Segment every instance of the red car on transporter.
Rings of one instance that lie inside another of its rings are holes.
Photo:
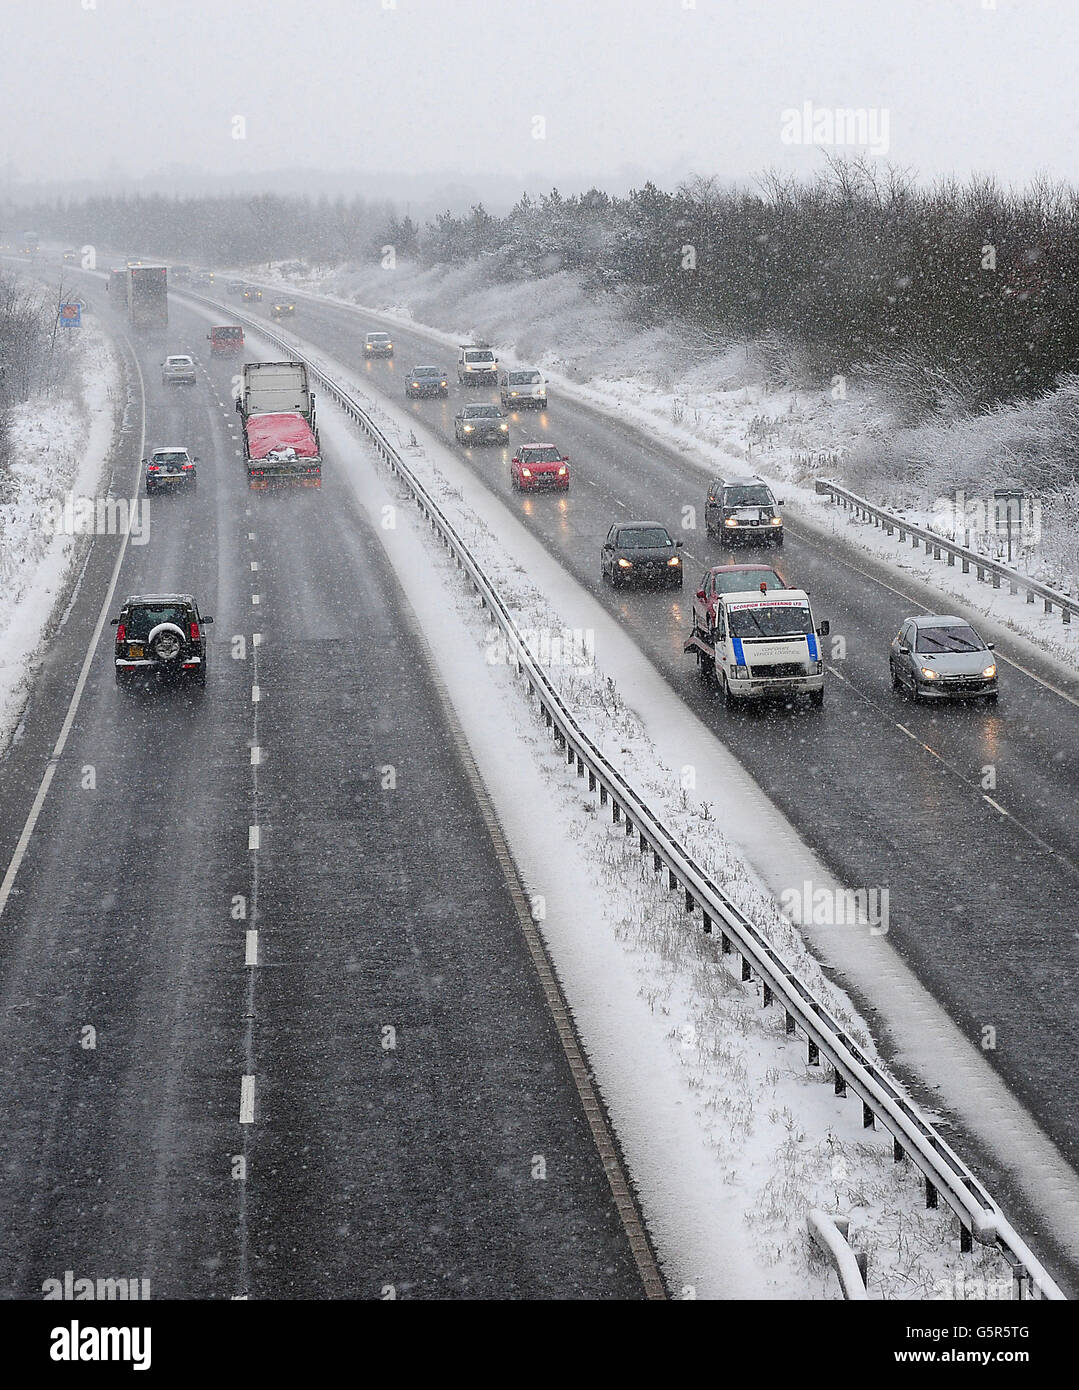
[[[511,482],[514,490],[534,490],[545,488],[568,490],[570,481],[569,460],[554,444],[536,442],[520,445],[511,461]]]
[[[769,566],[761,564],[715,565],[705,573],[693,598],[693,612],[694,628],[702,633],[710,634],[715,624],[715,616],[718,596],[725,593],[763,591],[788,587],[782,577]]]

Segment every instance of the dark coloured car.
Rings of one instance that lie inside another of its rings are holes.
[[[365,359],[377,357],[392,358],[395,353],[391,336],[384,332],[368,332],[365,337],[364,350]]]
[[[229,280],[226,285],[226,292],[231,295],[242,295],[244,290],[244,285],[242,281],[236,280]]]
[[[683,563],[679,552],[685,543],[673,539],[665,527],[655,523],[612,524],[605,541],[601,556],[601,573],[616,589],[627,583],[649,584],[664,587],[681,588],[683,584]]]
[[[420,365],[412,368],[406,381],[405,392],[407,398],[417,398],[431,396],[448,397],[448,375],[440,368],[433,365]]]
[[[889,659],[892,686],[896,689],[906,689],[916,700],[979,698],[995,703],[998,697],[997,668],[993,654],[994,644],[985,642],[964,619],[951,615],[920,615],[906,619],[891,645]]]
[[[783,542],[783,523],[779,508],[783,503],[777,500],[768,485],[755,476],[728,480],[716,479],[710,484],[706,499],[705,515],[706,533],[710,536],[721,536],[729,545],[742,540],[752,544],[781,546]]]
[[[166,682],[190,683],[205,688],[208,662],[208,643],[204,630],[214,619],[201,615],[195,599],[189,595],[131,595],[124,602],[118,617],[110,621],[116,629],[114,662],[116,683],[122,688]]]
[[[457,441],[468,445],[490,443],[508,443],[509,421],[499,406],[487,404],[466,405],[455,417],[454,426]]]
[[[263,293],[261,289],[255,286],[248,284],[244,284],[241,291],[242,297],[245,301],[254,302],[262,301]]]
[[[197,487],[197,459],[183,446],[170,446],[156,449],[143,461],[146,496],[152,496],[156,491],[180,488],[195,491]]]
[[[270,312],[271,319],[279,320],[285,317],[290,317],[295,315],[295,302],[286,299],[282,299],[274,302],[271,307]]]

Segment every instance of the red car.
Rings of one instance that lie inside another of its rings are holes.
[[[511,462],[511,482],[515,490],[535,490],[541,488],[568,490],[570,479],[568,457],[561,454],[556,445],[541,443],[521,444]]]
[[[694,628],[704,634],[710,634],[713,626],[717,594],[788,588],[782,577],[769,566],[760,564],[714,566],[705,573],[693,600]]]

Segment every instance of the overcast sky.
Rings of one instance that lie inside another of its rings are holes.
[[[0,112],[0,161],[8,180],[45,180],[159,172],[175,164],[229,175],[300,165],[316,169],[507,176],[531,187],[553,180],[651,178],[669,186],[690,172],[740,178],[769,167],[809,171],[823,162],[801,117],[808,102],[825,138],[831,108],[864,109],[876,154],[925,176],[990,170],[1009,183],[1042,171],[1071,180],[1079,163],[1079,0],[699,0],[142,0],[6,0],[1,31],[4,89]]]

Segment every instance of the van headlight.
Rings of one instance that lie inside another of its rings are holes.
[[[777,516],[773,516],[771,519],[771,526],[781,526],[783,523],[781,517]]]
[[[619,558],[618,563],[619,567],[627,569],[632,567],[632,562],[624,558]]]
[[[736,528],[739,524],[737,518],[730,517],[725,520],[724,525],[729,528]]]
[[[749,679],[749,670],[748,666],[740,665],[736,665],[731,672],[734,679]]]
[[[992,664],[983,669],[982,676],[986,678],[992,678],[996,676],[996,668],[995,664]]]
[[[679,566],[681,562],[680,557],[676,556],[669,559],[667,563],[669,567],[675,567]]]

